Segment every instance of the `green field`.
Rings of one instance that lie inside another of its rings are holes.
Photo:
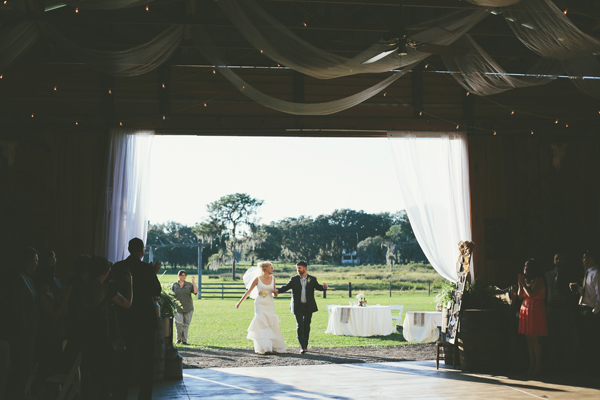
[[[239,299],[194,299],[194,305],[195,309],[188,339],[191,347],[206,348],[230,348],[253,349],[253,344],[251,340],[246,339],[247,330],[254,313],[253,299],[247,299],[238,310],[234,307]],[[327,298],[323,299],[319,292],[316,299],[319,311],[312,316],[310,347],[344,347],[367,346],[376,347],[408,344],[398,332],[385,337],[372,337],[366,338],[338,336],[324,333],[327,327],[327,304],[346,304],[357,299],[349,299],[347,291],[328,291]],[[435,293],[428,295],[427,290],[394,292],[391,298],[386,290],[379,293],[365,291],[368,304],[376,304],[387,305],[395,304],[404,306],[403,319],[405,311],[434,311],[436,305],[434,299]],[[280,319],[280,324],[286,345],[290,348],[298,348],[296,337],[294,316],[289,311],[290,298],[280,298],[275,300],[275,310]],[[160,277],[161,283],[172,283],[176,281],[176,275],[164,275]],[[310,271],[318,276],[319,282],[333,282],[322,278],[321,274],[317,275],[314,270]],[[278,285],[287,282],[287,278],[277,278]],[[293,275],[291,270],[287,276]],[[187,281],[191,280],[190,274]],[[354,291],[353,296],[358,292]],[[218,280],[209,280],[213,282]]]

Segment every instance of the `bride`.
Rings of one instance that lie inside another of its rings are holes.
[[[263,354],[272,352],[277,353],[284,353],[286,349],[281,331],[279,325],[279,319],[274,310],[273,290],[275,289],[275,278],[273,275],[273,265],[269,262],[262,262],[256,267],[250,268],[244,275],[243,279],[246,286],[247,290],[235,307],[239,308],[241,304],[248,296],[255,299],[255,315],[248,329],[248,333],[247,338],[254,341],[255,352],[259,354]]]

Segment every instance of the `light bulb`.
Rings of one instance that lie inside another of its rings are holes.
[[[494,130],[493,135],[497,135],[497,132],[495,131]]]
[[[207,103],[204,103],[204,107],[207,107]]]
[[[511,115],[514,115],[515,113],[515,112],[513,109],[511,112]]]
[[[146,6],[145,9],[147,11],[149,11],[149,6]]]
[[[118,123],[120,124],[118,125],[123,126],[123,123],[121,122]]]
[[[79,12],[78,8],[75,8],[75,13],[78,13]]]

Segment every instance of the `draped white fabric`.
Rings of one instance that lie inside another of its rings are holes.
[[[471,240],[468,154],[466,133],[446,132],[387,132],[401,190],[402,200],[415,235],[426,256],[436,271],[445,278],[454,282],[457,280],[456,263],[459,254],[458,249],[458,241]],[[471,269],[471,280],[474,281],[473,267]]]
[[[363,73],[381,73],[413,64],[426,58],[430,55],[408,48],[406,56],[399,56],[395,51],[378,61],[368,64],[362,63],[381,53],[391,49],[389,44],[375,43],[353,58],[347,58],[324,51],[300,38],[273,17],[265,10],[252,0],[219,0],[217,3],[223,12],[246,39],[258,50],[275,62],[318,79],[328,79]],[[449,45],[458,39],[489,14],[489,10],[482,8],[481,9],[461,11],[457,13],[452,13],[450,18],[444,18],[420,25],[421,32],[410,37],[418,42],[441,45]],[[432,26],[440,29],[428,31]]]
[[[183,25],[176,25],[170,27],[146,43],[121,51],[98,51],[82,47],[63,36],[55,27],[48,26],[48,33],[54,42],[84,63],[96,70],[103,73],[116,76],[137,76],[152,71],[171,57],[182,39],[183,31]]]
[[[127,8],[139,6],[144,6],[151,3],[154,0],[88,0],[84,1],[76,0],[62,0],[61,3],[67,4],[67,5],[81,9],[89,9],[106,10]]]
[[[502,9],[502,14],[512,30],[520,41],[532,51],[543,57],[562,60],[590,55],[595,52],[600,51],[600,40],[582,32],[571,21],[551,0],[525,0],[514,6],[507,7]]]
[[[511,76],[492,58],[467,34],[454,44],[471,50],[469,53],[462,57],[442,56],[443,60],[448,70],[461,72],[452,75],[467,91],[477,95],[484,96],[498,93],[519,87],[525,87],[546,84],[556,78],[541,77],[537,76],[527,77],[518,77]],[[531,74],[550,73],[549,67],[557,64],[554,61],[546,62],[542,59],[540,63],[535,64],[529,72]]]
[[[225,64],[215,52],[209,49],[214,47],[210,39],[201,27],[195,26],[193,30],[192,40],[198,49],[230,83],[248,97],[260,104],[267,107],[283,112],[296,115],[329,115],[352,107],[379,93],[410,70],[411,65],[385,79],[371,87],[353,95],[340,99],[329,102],[315,103],[298,103],[277,99],[261,92],[253,87],[241,78],[229,68]]]
[[[128,256],[127,246],[130,239],[137,237],[145,242],[147,234],[150,175],[150,153],[154,135],[154,131],[136,131],[120,129],[113,129],[111,133],[109,152],[107,160],[107,175],[105,189],[105,203],[101,210],[98,228],[95,253],[104,256],[112,262],[120,261]]]
[[[0,71],[13,63],[33,45],[37,41],[40,36],[40,31],[34,22],[25,21],[8,30],[0,35]]]

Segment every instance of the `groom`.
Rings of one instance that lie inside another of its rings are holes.
[[[314,290],[324,291],[328,288],[327,284],[320,285],[315,277],[307,274],[307,262],[301,261],[296,264],[298,275],[292,277],[287,284],[278,289],[274,289],[274,294],[285,293],[291,289],[293,293],[290,310],[295,316],[297,324],[297,335],[301,350],[300,353],[304,355],[307,351],[310,330],[310,325],[312,317],[312,313],[318,311],[314,295]]]

